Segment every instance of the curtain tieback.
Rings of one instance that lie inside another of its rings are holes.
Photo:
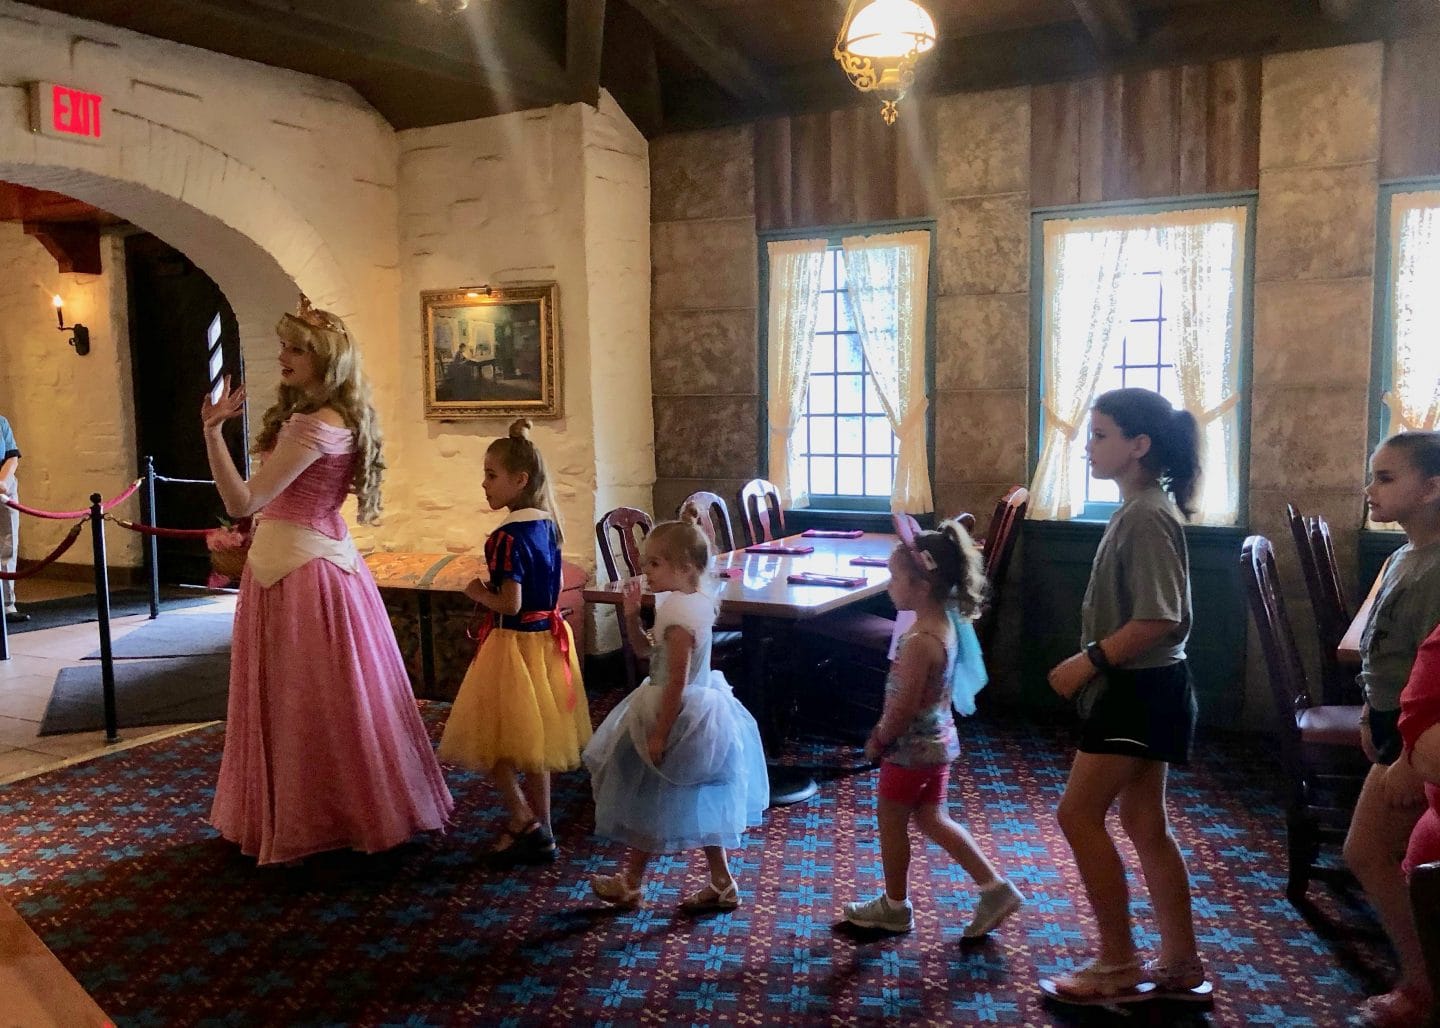
[[[1198,424],[1202,427],[1227,414],[1237,406],[1240,396],[1238,392],[1232,394],[1215,406],[1197,415],[1196,419]]]
[[[1058,413],[1048,399],[1042,399],[1042,407],[1047,417],[1068,441],[1074,442],[1078,436],[1079,430],[1076,425],[1063,417]]]
[[[1407,414],[1402,400],[1391,391],[1387,391],[1381,396],[1381,401],[1390,411],[1395,424],[1401,431],[1427,431],[1436,429],[1437,415],[1440,415],[1440,407],[1432,407],[1426,416],[1418,423],[1412,420]]]

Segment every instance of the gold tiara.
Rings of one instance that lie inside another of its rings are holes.
[[[327,312],[314,307],[308,297],[300,293],[298,309],[295,317],[306,324],[322,330],[341,331],[338,319]]]

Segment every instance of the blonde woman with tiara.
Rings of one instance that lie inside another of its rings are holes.
[[[209,464],[229,516],[256,516],[257,527],[240,585],[233,636],[226,736],[211,823],[261,864],[291,864],[318,852],[346,848],[369,853],[390,849],[422,830],[443,829],[453,805],[412,694],[403,662],[378,590],[338,511],[349,493],[356,494],[359,522],[372,523],[380,513],[381,438],[357,348],[341,319],[302,302],[300,316],[286,314],[277,326],[281,380],[277,401],[265,412],[256,448],[264,462],[248,481],[237,470],[222,436],[223,424],[243,412],[244,387],[231,390],[228,375],[214,400],[207,394],[201,412]]]
[[[558,857],[551,820],[550,774],[579,767],[581,750],[592,734],[589,713],[571,631],[558,609],[562,568],[560,545],[563,538],[543,456],[530,438],[531,421],[521,418],[512,423],[508,435],[491,442],[484,459],[482,489],[491,508],[510,512],[484,543],[489,580],[473,580],[465,591],[483,610],[478,649],[457,694],[438,749],[443,760],[491,775],[508,816],[487,859],[494,868],[549,863]]]

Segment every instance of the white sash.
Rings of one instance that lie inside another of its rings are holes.
[[[348,573],[355,573],[360,556],[348,532],[341,539],[333,539],[309,527],[282,519],[261,519],[257,524],[247,560],[252,577],[264,588],[268,588],[311,560],[317,558],[325,559]]]

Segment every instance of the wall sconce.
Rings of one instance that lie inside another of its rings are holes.
[[[71,336],[68,343],[75,349],[77,356],[86,356],[90,350],[89,329],[81,324],[75,324],[67,327],[64,322],[63,309],[63,301],[59,295],[53,295],[52,302],[56,310],[59,331],[70,332]]]

